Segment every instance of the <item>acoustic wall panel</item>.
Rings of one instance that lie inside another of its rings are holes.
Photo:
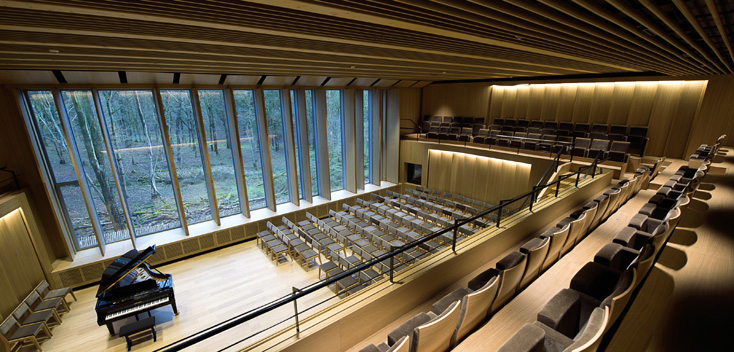
[[[521,88],[529,90],[529,95],[527,104],[528,108],[527,112],[526,119],[531,120],[540,120],[542,117],[542,103],[544,96],[545,90],[543,85],[532,85],[523,87]]]
[[[574,105],[576,100],[578,84],[563,84],[560,88],[560,92],[556,114],[555,119],[556,121],[563,122],[572,121]]]
[[[429,150],[429,169],[427,175],[429,188],[461,195],[493,204],[498,204],[500,200],[512,198],[527,191],[531,168],[530,164],[492,158],[462,153],[436,150]]]
[[[589,121],[591,110],[592,103],[596,85],[594,84],[582,83],[578,85],[576,92],[576,98],[574,104],[572,116],[572,122],[584,122]]]
[[[638,126],[649,126],[647,155],[684,158],[687,150],[693,149],[691,145],[685,148],[676,142],[686,138],[689,130],[696,136],[701,127],[693,122],[703,101],[708,81],[643,81],[636,82],[580,83],[556,84],[540,84],[517,86],[492,86],[492,98],[488,110],[493,118],[519,118],[518,111],[526,112],[525,119],[533,120],[554,121],[596,124]],[[664,123],[656,123],[664,117],[669,121]],[[719,128],[722,134],[728,127]]]

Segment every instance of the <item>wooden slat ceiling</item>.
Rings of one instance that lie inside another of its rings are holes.
[[[469,0],[404,0],[392,1],[370,0],[255,0],[251,1],[153,0],[126,1],[112,0],[54,0],[0,1],[0,70],[120,71],[283,77],[286,82],[300,75],[299,81],[308,82],[308,77],[331,77],[337,82],[361,82],[365,78],[379,79],[397,86],[424,85],[431,81],[489,79],[564,75],[657,73],[667,75],[731,74],[734,66],[731,40],[734,36],[734,1],[704,0],[537,0]]]

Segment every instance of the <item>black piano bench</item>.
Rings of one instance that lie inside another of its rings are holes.
[[[154,342],[156,341],[155,320],[155,315],[138,321],[133,322],[129,324],[122,326],[119,331],[119,337],[125,337],[127,344],[127,348],[129,352],[133,343],[130,336],[138,333],[143,332],[149,329],[152,333]]]

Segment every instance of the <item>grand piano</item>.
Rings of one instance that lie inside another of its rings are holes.
[[[140,252],[134,249],[129,251],[109,265],[103,273],[99,288],[96,295],[98,299],[95,309],[98,317],[98,325],[106,324],[111,335],[115,335],[112,322],[142,313],[161,306],[171,305],[174,313],[178,315],[173,288],[172,275],[163,273],[149,267],[145,262],[155,251],[155,245]]]

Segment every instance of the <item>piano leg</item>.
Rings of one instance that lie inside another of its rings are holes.
[[[110,334],[111,335],[115,335],[115,334],[112,323],[113,322],[109,321],[105,323],[107,324],[106,325]]]
[[[175,296],[171,295],[170,298],[171,303],[173,311],[177,316],[179,313],[177,309],[175,298]]]

